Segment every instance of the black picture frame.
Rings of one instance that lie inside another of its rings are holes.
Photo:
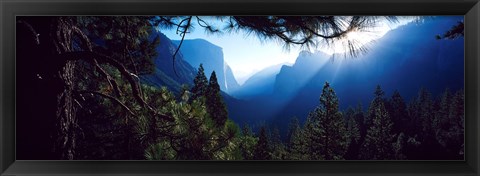
[[[479,121],[479,71],[480,65],[478,61],[480,57],[480,4],[478,0],[322,0],[207,0],[200,1],[192,0],[165,0],[161,1],[139,0],[107,0],[103,1],[87,0],[82,1],[78,0],[40,0],[36,1],[28,0],[0,0],[1,17],[0,24],[0,51],[1,55],[0,64],[0,161],[0,175],[126,175],[309,175],[457,175],[470,176],[479,175],[480,164],[479,159],[480,150]],[[24,161],[16,161],[15,156],[15,115],[16,109],[15,104],[15,17],[18,15],[181,15],[313,15],[317,14],[342,15],[465,15],[465,92],[466,96],[465,143],[465,161]]]

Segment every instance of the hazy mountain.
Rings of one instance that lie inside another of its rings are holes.
[[[178,53],[175,58],[175,64],[173,64],[173,55],[177,47],[173,44],[171,40],[162,33],[157,31],[150,35],[153,38],[157,36],[160,37],[160,43],[156,49],[158,56],[154,59],[155,67],[156,65],[155,72],[151,75],[142,76],[142,81],[147,83],[158,87],[165,86],[169,88],[175,92],[179,92],[182,84],[193,85],[193,80],[196,74],[196,70],[189,63],[185,61],[181,53]],[[174,71],[173,67],[174,65],[176,70]]]
[[[198,68],[200,64],[203,64],[207,78],[209,78],[212,71],[216,72],[217,77],[221,90],[222,90],[228,93],[232,91],[238,89],[239,85],[234,77],[232,72],[230,68],[226,62],[225,64],[222,48],[211,43],[203,39],[195,39],[191,40],[184,40],[180,49],[184,59],[191,65],[196,68]],[[173,41],[178,47],[179,41]]]
[[[307,51],[301,51],[295,63],[291,66],[284,65],[276,76],[275,84],[274,85],[274,89],[275,93],[280,94],[290,94],[294,93],[298,90],[310,80],[318,70],[320,70],[322,67],[328,60],[330,56],[322,52],[318,51],[314,53],[311,53]]]
[[[227,89],[229,93],[234,92],[238,89],[239,89],[240,86],[236,80],[232,70],[229,65],[225,63],[225,81],[226,89]]]
[[[246,80],[244,84],[238,88],[238,90],[231,93],[232,96],[242,99],[250,99],[257,96],[260,96],[272,94],[275,82],[275,78],[276,76],[280,71],[282,67],[287,65],[287,63],[281,63],[283,64],[279,64],[268,67],[254,74]]]
[[[301,52],[293,66],[282,66],[274,81],[273,93],[258,95],[245,102],[244,107],[233,107],[244,111],[231,110],[242,114],[230,114],[234,117],[244,116],[246,121],[270,121],[282,128],[286,127],[291,117],[298,116],[302,122],[311,110],[319,104],[319,98],[323,86],[326,81],[330,82],[338,97],[341,110],[361,102],[366,109],[372,99],[376,84],[381,86],[388,98],[396,88],[407,102],[415,95],[421,87],[427,88],[433,95],[437,95],[446,88],[457,90],[463,88],[464,83],[463,70],[464,57],[463,48],[463,38],[452,40],[436,40],[434,35],[443,33],[462,18],[452,17],[448,20],[427,20],[419,24],[413,23],[402,26],[389,32],[383,37],[370,45],[370,51],[364,55],[356,58],[343,58],[343,56],[336,56],[332,57],[320,52],[313,53]],[[271,77],[263,82],[273,81]]]

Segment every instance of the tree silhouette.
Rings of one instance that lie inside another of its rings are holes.
[[[354,117],[355,117],[355,111],[350,107],[346,110],[345,114],[346,124],[347,135],[348,133],[347,141],[348,145],[348,149],[345,155],[345,159],[357,159],[358,154],[358,150],[360,147],[360,140],[361,136],[359,127]]]
[[[194,80],[194,85],[191,90],[192,94],[191,100],[194,100],[206,95],[209,83],[205,75],[204,71],[203,64],[200,64],[198,69],[197,74]]]
[[[403,99],[400,94],[397,90],[395,90],[388,104],[388,111],[391,116],[393,124],[393,132],[397,134],[401,132],[406,132],[403,130],[405,130],[410,120],[408,116],[407,111],[406,105]]]
[[[271,159],[271,153],[270,144],[268,139],[267,134],[265,127],[261,127],[259,135],[259,139],[257,145],[255,146],[254,157],[255,160],[267,160]]]
[[[455,39],[460,37],[464,37],[464,22],[462,21],[458,21],[456,25],[452,26],[450,30],[446,31],[444,34],[440,35],[436,35],[436,39]]]
[[[245,124],[242,129],[241,143],[240,146],[239,146],[244,160],[250,160],[254,159],[254,153],[256,145],[258,141],[258,138],[254,137],[250,128],[248,125],[249,124]]]
[[[182,38],[178,48],[180,48],[185,35],[196,25],[204,29],[208,33],[228,33],[242,31],[255,34],[259,39],[278,41],[284,44],[285,48],[289,48],[292,45],[297,45],[306,48],[314,48],[318,46],[330,46],[339,41],[346,40],[344,44],[348,54],[355,57],[367,51],[367,49],[359,44],[354,40],[348,39],[347,34],[354,31],[367,32],[373,27],[384,21],[396,22],[401,18],[414,18],[412,17],[378,16],[219,16],[215,18],[222,23],[218,26],[211,24],[202,17],[198,16],[159,16],[155,22],[166,29],[176,28],[178,33]]]
[[[360,154],[360,159],[371,159],[378,160],[393,159],[393,145],[394,135],[392,134],[392,130],[393,124],[387,111],[384,104],[383,97],[384,94],[379,85],[377,87],[374,93],[375,97],[370,105],[369,110],[369,115],[372,119],[372,126],[368,129],[366,137],[361,149]]]
[[[347,139],[348,135],[345,127],[345,123],[341,113],[339,112],[338,107],[338,99],[334,91],[330,86],[328,82],[326,82],[323,88],[322,93],[320,97],[320,105],[313,111],[309,114],[309,118],[312,124],[308,127],[307,131],[311,134],[310,136],[311,138],[306,140],[312,140],[312,147],[314,151],[312,154],[314,159],[318,159],[322,158],[328,160],[338,159],[342,159],[347,149]]]
[[[309,140],[305,137],[303,130],[300,125],[298,119],[299,118],[294,117],[291,122],[290,125],[288,141],[288,151],[289,153],[288,158],[292,160],[304,160],[308,159],[307,147],[306,142],[305,140]]]
[[[226,106],[220,93],[221,93],[219,85],[217,81],[216,74],[214,70],[211,74],[206,94],[206,103],[208,112],[211,116],[215,123],[219,127],[224,125],[228,117],[228,112]]]

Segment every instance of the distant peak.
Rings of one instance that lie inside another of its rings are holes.
[[[299,57],[301,57],[309,56],[313,55],[313,53],[307,50],[302,50],[301,52],[300,50]]]
[[[223,50],[223,48],[217,45],[216,45],[205,39],[200,38],[196,38],[194,39],[184,39],[183,44],[190,43],[192,43],[201,45],[208,46],[220,49],[221,50]],[[180,42],[180,40],[175,40],[173,41],[175,44],[179,44]]]

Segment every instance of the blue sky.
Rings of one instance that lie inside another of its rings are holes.
[[[207,34],[204,29],[197,26],[185,36],[185,39],[204,39],[222,48],[224,54],[224,58],[227,64],[231,67],[235,77],[240,84],[242,84],[253,74],[269,66],[288,63],[294,63],[301,49],[298,47],[292,47],[288,50],[285,50],[282,44],[272,41],[261,41],[255,36],[247,34],[241,31],[237,33],[219,34]],[[354,38],[361,43],[366,43],[381,37],[388,31],[411,21],[412,20],[401,20],[400,22],[394,23],[382,22],[370,32],[354,33],[349,37]],[[311,50],[320,50],[328,54],[339,53],[343,52],[343,48],[340,44],[329,48],[314,48]],[[175,33],[175,30],[162,30],[160,31],[172,40],[180,40],[181,36]],[[216,24],[214,19],[209,19],[206,17],[209,22]]]

